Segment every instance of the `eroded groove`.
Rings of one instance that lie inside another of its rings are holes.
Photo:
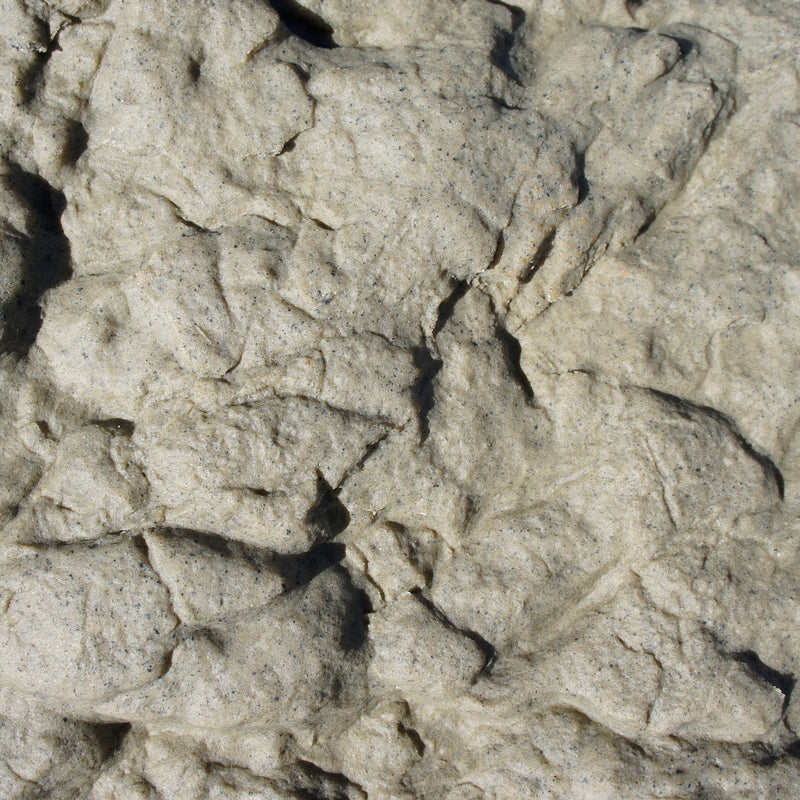
[[[742,449],[754,460],[760,465],[768,481],[774,485],[780,499],[784,500],[784,479],[781,472],[775,463],[766,455],[755,449],[742,435],[738,430],[734,422],[728,416],[716,409],[708,406],[702,406],[680,397],[649,387],[642,387],[669,405],[680,415],[687,419],[692,419],[692,413],[703,414],[722,424],[730,433]]]
[[[270,0],[270,4],[276,12],[286,29],[291,33],[314,47],[330,49],[337,47],[332,36],[333,31],[331,27],[323,18],[300,5],[294,0]]]
[[[22,358],[27,355],[37,336],[42,322],[42,314],[39,302],[45,292],[69,279],[72,275],[69,239],[64,234],[60,220],[66,205],[65,195],[54,188],[40,176],[27,172],[17,165],[10,162],[7,175],[8,187],[26,206],[32,216],[33,233],[25,238],[22,253],[22,276],[19,289],[2,310],[5,327],[0,344],[0,352],[12,353]]]

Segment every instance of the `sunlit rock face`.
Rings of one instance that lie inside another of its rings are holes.
[[[0,119],[0,797],[15,800],[590,800],[791,798],[800,787],[800,712],[793,690],[800,667],[800,304],[800,13],[792,0],[520,0],[519,6],[493,0],[2,0]]]

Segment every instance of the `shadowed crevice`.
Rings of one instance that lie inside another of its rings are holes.
[[[754,651],[747,650],[731,653],[731,657],[745,666],[750,673],[779,690],[784,695],[783,712],[786,712],[796,681],[793,674],[780,672],[766,665]]]
[[[553,228],[544,238],[533,256],[525,271],[520,278],[520,283],[525,284],[529,283],[547,259],[552,251],[557,229]]]
[[[306,520],[312,529],[325,541],[333,538],[346,529],[350,521],[350,515],[347,509],[339,499],[337,490],[329,484],[320,471],[317,471],[317,499],[308,512]]]
[[[454,285],[450,295],[439,304],[437,312],[437,319],[432,332],[434,338],[444,327],[453,315],[456,304],[462,299],[470,287],[469,283],[464,280],[459,280]]]
[[[61,29],[57,30],[54,36],[51,32],[50,25],[45,20],[36,19],[42,39],[47,42],[46,48],[37,53],[33,61],[21,78],[20,88],[23,104],[29,105],[33,102],[41,88],[43,82],[45,69],[53,53],[61,48],[58,41]]]
[[[285,28],[291,33],[314,47],[330,49],[338,47],[332,38],[333,29],[323,18],[307,9],[294,0],[270,0],[270,4],[278,15]]]
[[[130,723],[108,724],[96,723],[91,726],[102,748],[102,754],[105,761],[112,760],[122,747],[126,736],[132,727]]]
[[[470,640],[477,645],[483,656],[485,662],[475,678],[480,678],[490,672],[497,658],[496,648],[479,634],[473,630],[460,627],[451,621],[444,612],[429,599],[421,589],[412,589],[411,592],[421,604],[425,606],[443,625]]]
[[[88,132],[80,120],[70,120],[67,124],[66,136],[62,156],[62,164],[65,166],[74,166],[83,154],[87,150],[89,138]]]
[[[585,153],[577,149],[574,153],[575,166],[571,178],[573,184],[578,191],[577,204],[581,203],[588,197],[590,189],[585,170]]]
[[[344,544],[336,542],[325,542],[301,554],[293,555],[272,555],[269,560],[270,565],[282,578],[287,591],[307,584],[323,571],[341,562],[346,552]]]
[[[776,464],[766,455],[756,450],[741,434],[733,421],[725,414],[714,408],[695,404],[685,399],[651,388],[646,389],[670,406],[681,416],[687,419],[692,419],[692,412],[698,412],[712,418],[726,427],[739,445],[750,457],[760,465],[768,481],[773,484],[781,500],[784,500],[784,478]]]
[[[429,416],[435,404],[434,387],[434,381],[443,364],[442,360],[433,357],[428,349],[420,346],[412,350],[413,363],[418,372],[418,377],[412,387],[412,399],[419,420],[420,436],[421,444],[426,441],[430,433]]]
[[[343,610],[342,629],[340,643],[344,651],[351,652],[363,647],[366,642],[368,634],[368,627],[367,614],[371,613],[373,609],[365,592],[353,586],[352,588],[353,594]]]
[[[6,177],[6,186],[26,207],[30,216],[31,234],[22,238],[22,273],[19,290],[7,302],[0,312],[4,327],[0,345],[0,352],[14,354],[21,358],[28,354],[41,327],[42,319],[40,301],[45,292],[69,279],[72,274],[69,240],[64,234],[60,219],[66,206],[65,196],[39,176],[26,171],[11,162]]]
[[[135,430],[135,422],[122,418],[108,418],[106,419],[97,419],[91,420],[92,424],[104,430],[129,438],[132,436]]]
[[[435,344],[415,346],[412,351],[413,363],[418,372],[418,377],[412,387],[412,400],[418,417],[420,430],[420,443],[424,443],[430,434],[429,417],[435,403],[434,389],[435,379],[443,364],[442,360],[437,357]],[[470,288],[466,281],[460,280],[453,284],[452,292],[438,305],[436,321],[432,330],[431,338],[435,339],[453,315],[455,306]]]
[[[290,777],[292,788],[297,797],[307,800],[349,800],[354,796],[352,790],[356,785],[343,774],[339,773],[329,772],[309,761],[301,759],[297,761],[295,767],[291,770]]]
[[[502,346],[507,368],[510,375],[520,387],[528,400],[533,400],[534,394],[531,384],[521,365],[521,346],[518,340],[498,323],[496,330],[496,335]]]
[[[496,31],[494,45],[490,55],[491,63],[502,71],[508,79],[520,86],[522,82],[513,61],[512,52],[515,45],[517,32],[524,22],[526,17],[525,12],[520,7],[498,0],[486,0],[492,4],[505,8],[511,14],[511,30],[501,29]]]

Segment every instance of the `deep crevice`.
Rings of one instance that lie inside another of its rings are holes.
[[[512,57],[512,51],[515,45],[517,32],[527,18],[523,8],[498,0],[486,0],[492,4],[505,8],[511,14],[511,30],[502,29],[497,31],[493,48],[490,55],[491,63],[499,69],[515,84],[521,85],[522,81],[514,65]]]
[[[160,679],[165,677],[172,668],[175,647],[168,650],[163,659],[161,666],[158,671],[157,678]]]
[[[741,663],[755,676],[776,688],[784,695],[783,711],[785,715],[796,681],[794,675],[790,673],[783,673],[766,665],[754,651],[750,650],[734,652],[730,654],[733,659]]]
[[[320,471],[317,471],[317,499],[307,513],[306,520],[313,530],[325,540],[330,540],[346,529],[350,521],[350,514],[338,497],[338,491],[329,484]]]
[[[187,69],[189,80],[193,83],[197,83],[200,79],[202,71],[202,63],[203,61],[202,57],[198,57],[190,56],[188,62]]]
[[[420,346],[412,350],[413,363],[419,374],[418,378],[412,386],[412,398],[419,421],[420,433],[420,443],[425,443],[430,433],[429,416],[434,407],[435,399],[434,381],[443,364],[442,360],[434,357],[426,347]]]
[[[521,365],[521,345],[517,339],[498,323],[496,327],[496,335],[502,346],[508,370],[511,376],[522,389],[527,399],[532,401],[534,393],[530,382]]]
[[[129,438],[133,435],[135,428],[135,422],[121,418],[109,418],[107,419],[95,419],[91,420],[92,424],[103,429],[123,436]]]
[[[684,59],[695,50],[696,46],[695,42],[685,37],[684,37],[666,32],[660,32],[660,34],[675,41],[678,46],[681,59]]]
[[[439,304],[437,314],[437,320],[433,328],[432,334],[434,338],[441,331],[452,316],[456,305],[461,298],[463,298],[470,287],[468,281],[460,280],[455,283],[454,287],[449,296]]]
[[[780,499],[783,500],[785,486],[782,474],[775,463],[766,455],[756,450],[741,434],[733,421],[725,414],[714,408],[695,404],[683,398],[652,388],[647,387],[649,391],[675,409],[677,413],[685,418],[692,419],[691,411],[699,412],[711,417],[725,426],[743,450],[760,465],[766,477],[774,484]]]
[[[333,29],[322,17],[305,8],[294,0],[270,0],[270,4],[278,15],[285,28],[291,33],[314,47],[332,49],[338,46],[333,39]]]
[[[325,542],[303,553],[294,555],[272,555],[269,560],[270,565],[281,577],[287,592],[307,584],[322,572],[342,561],[346,552],[344,544],[336,542]]]
[[[42,312],[39,302],[45,292],[70,278],[72,273],[69,241],[64,234],[60,219],[67,204],[64,195],[39,176],[28,172],[11,162],[7,174],[7,188],[26,205],[32,218],[32,235],[23,238],[22,257],[22,273],[19,290],[7,301],[0,314],[5,327],[0,342],[0,352],[11,353],[23,358],[30,350],[42,325]]]
[[[131,728],[131,723],[108,724],[100,723],[96,723],[91,726],[101,746],[101,750],[104,762],[110,760],[118,753],[122,746],[125,738]]]
[[[585,153],[579,149],[574,151],[575,166],[571,178],[573,184],[578,191],[577,204],[581,203],[588,197],[590,189],[585,170]]]
[[[406,726],[402,722],[398,722],[396,726],[398,732],[409,739],[417,753],[421,757],[424,755],[426,747],[422,738],[418,732],[413,728]]]
[[[34,100],[39,90],[45,68],[54,51],[61,49],[58,41],[61,29],[57,30],[55,36],[51,34],[49,23],[42,20],[37,20],[41,31],[46,33],[47,46],[45,50],[36,54],[33,62],[22,77],[20,83],[20,93],[24,105],[30,105]]]
[[[280,156],[293,151],[296,145],[296,141],[299,135],[299,133],[293,136],[284,143],[281,149],[277,155]]]
[[[500,30],[496,34],[494,46],[490,54],[490,59],[492,64],[504,73],[509,80],[518,85],[522,84],[521,78],[513,64],[511,57],[511,52],[514,46],[515,40],[515,33],[504,30]]]
[[[450,629],[473,641],[483,653],[484,663],[475,679],[488,675],[497,659],[497,652],[493,645],[476,632],[470,629],[460,627],[455,624],[419,589],[412,589],[411,593],[441,622]]]
[[[69,120],[67,127],[64,148],[62,154],[62,164],[65,166],[74,166],[87,149],[89,138],[88,132],[80,120]]]
[[[306,800],[348,800],[352,795],[350,790],[354,785],[344,774],[328,772],[310,761],[299,759],[291,775],[291,781],[295,792]]]
[[[526,284],[530,282],[536,273],[544,263],[552,251],[557,229],[553,228],[544,238],[540,244],[523,274],[520,279],[520,284]]]
[[[502,257],[505,247],[505,233],[503,229],[497,234],[495,250],[487,267],[487,270],[494,269],[497,265]]]
[[[412,349],[413,364],[418,371],[418,377],[412,387],[412,398],[419,421],[420,433],[420,443],[424,443],[430,434],[429,416],[435,404],[434,387],[435,379],[442,367],[443,362],[429,346],[421,345]],[[455,283],[451,292],[438,306],[436,322],[433,327],[431,336],[432,340],[439,334],[453,314],[455,306],[470,288],[467,281],[460,280]]]
[[[346,606],[341,624],[341,632],[340,643],[344,652],[353,652],[363,647],[366,642],[368,634],[368,626],[367,615],[374,610],[366,593],[353,585],[351,581],[353,594]]]
[[[39,419],[41,420],[35,420],[35,423],[40,432],[47,438],[52,440],[56,440],[56,437],[54,436],[49,424],[46,420]]]
[[[777,763],[786,758],[800,759],[800,740],[794,740],[781,748],[761,742],[754,743],[748,753],[748,757],[751,762],[759,766],[765,767],[769,767]]]
[[[637,240],[648,231],[655,220],[657,216],[657,212],[653,211],[648,213],[646,218],[642,225],[639,228],[633,238],[634,243]]]
[[[793,758],[800,758],[800,740],[795,740],[789,744],[785,747],[784,752],[789,756]]]

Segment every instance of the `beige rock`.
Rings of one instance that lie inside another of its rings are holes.
[[[0,795],[17,800],[302,800],[603,800],[795,797],[798,785],[800,639],[797,634],[800,323],[797,314],[799,14],[791,0],[520,0],[519,6],[491,0],[0,0],[0,701]]]

